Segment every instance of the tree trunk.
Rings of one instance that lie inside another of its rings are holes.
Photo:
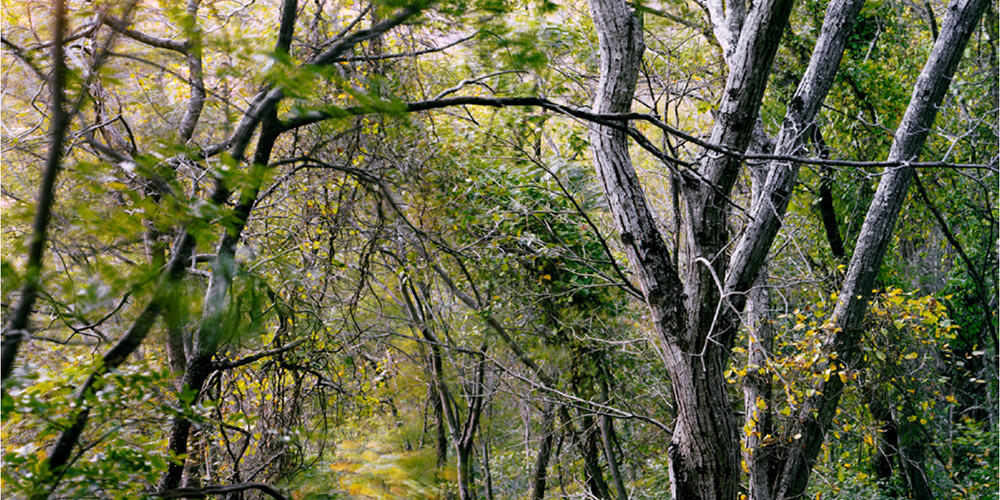
[[[19,300],[3,333],[2,348],[0,352],[0,381],[6,381],[12,372],[20,345],[29,335],[28,329],[31,315],[41,287],[42,262],[52,207],[55,202],[55,182],[62,165],[65,138],[72,117],[64,108],[65,95],[64,86],[67,72],[64,59],[63,39],[66,29],[65,1],[60,0],[55,2],[53,13],[53,38],[51,53],[53,67],[48,85],[51,96],[50,113],[49,148],[37,198],[31,238],[28,244],[28,258]]]
[[[806,71],[788,108],[775,147],[774,155],[794,155],[799,152],[804,141],[809,139],[815,117],[832,84],[839,67],[844,48],[853,29],[854,22],[864,2],[860,0],[836,0],[828,6],[822,30]],[[751,221],[746,228],[731,257],[729,273],[726,278],[727,291],[742,293],[749,289],[765,260],[780,227],[794,188],[799,166],[788,162],[772,162],[762,196],[753,204]],[[737,308],[741,307],[742,294],[733,295],[733,301]]]
[[[734,330],[714,331],[721,295],[714,277],[720,275],[726,259],[718,258],[728,239],[726,221],[728,198],[740,163],[724,158],[706,165],[707,184],[688,194],[689,209],[694,219],[689,227],[690,263],[686,287],[682,285],[646,200],[629,157],[624,131],[593,125],[589,136],[596,169],[616,226],[659,333],[661,352],[669,373],[678,412],[669,455],[672,496],[677,499],[734,499],[739,479],[739,450],[735,419],[723,375],[729,354],[728,343]],[[790,1],[763,2],[753,10],[736,52],[742,55],[731,75],[712,141],[741,152],[749,144],[766,78],[791,7]],[[643,52],[642,32],[639,20],[622,0],[594,0],[590,2],[601,49],[601,75],[593,107],[595,113],[628,113]]]
[[[618,500],[628,500],[628,494],[624,484],[624,480],[620,471],[614,447],[613,434],[613,420],[607,415],[601,415],[599,418],[599,423],[604,453],[615,488]]]
[[[550,401],[546,403],[542,416],[541,436],[542,436],[536,461],[535,470],[533,477],[533,482],[531,500],[541,500],[544,498],[547,479],[547,471],[552,451],[552,447],[554,438],[554,426],[555,412],[554,403]]]
[[[473,500],[473,486],[471,454],[473,448],[456,444],[457,472],[457,477],[460,500]]]
[[[619,468],[618,461],[615,450],[613,422],[612,418],[606,414],[599,415],[599,424],[601,437],[605,458],[608,464],[608,468],[614,485],[618,500],[628,500],[628,494],[624,484],[624,480]],[[593,360],[599,368],[599,381],[601,392],[601,399],[603,404],[610,404],[608,381],[611,377],[600,358]]]
[[[434,414],[435,428],[436,462],[436,466],[439,470],[447,464],[447,451],[448,447],[446,425],[444,417],[441,399],[438,394],[435,388],[435,384],[431,383],[429,386],[428,398],[430,398]]]
[[[879,434],[876,438],[876,452],[872,460],[876,478],[883,484],[888,484],[893,472],[893,461],[898,449],[898,432],[893,415],[875,390],[866,388],[863,394],[865,403],[876,424],[876,428]]]
[[[593,418],[588,414],[583,414],[583,410],[580,410],[582,426],[582,430],[577,437],[580,451],[584,456],[585,474],[586,484],[590,487],[591,493],[595,498],[611,500],[610,490],[604,477],[604,473],[599,462],[599,447],[597,443],[597,430]]]
[[[933,495],[928,480],[925,468],[925,453],[924,444],[925,436],[917,422],[910,422],[908,418],[897,419],[899,423],[899,452],[898,456],[908,485],[911,497],[915,500],[933,500]]]
[[[849,372],[857,369],[862,361],[859,345],[868,301],[900,210],[905,199],[913,168],[905,164],[899,167],[890,167],[883,176],[862,227],[837,305],[833,313],[832,336],[825,347],[828,352],[837,352],[839,368]],[[913,161],[918,157],[970,36],[989,2],[985,0],[956,0],[951,3],[940,35],[915,87],[910,103],[896,133],[888,160],[893,161]],[[802,435],[789,447],[777,493],[777,499],[799,498],[806,489],[808,477],[842,394],[844,384],[839,376],[818,384],[816,396],[807,400],[801,408],[798,419],[788,432],[789,436]]]

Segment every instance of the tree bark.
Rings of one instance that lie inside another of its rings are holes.
[[[836,0],[828,6],[822,30],[806,71],[788,108],[775,147],[774,155],[795,155],[809,136],[817,112],[831,87],[856,18],[864,2],[860,0]],[[749,289],[764,262],[776,236],[791,197],[799,168],[798,164],[786,162],[772,162],[769,168],[764,193],[751,209],[752,218],[736,247],[730,260],[730,269],[726,279],[727,291],[738,293],[732,299],[737,309],[741,308],[742,293]]]
[[[832,335],[824,349],[838,354],[837,363],[842,370],[855,370],[862,362],[859,345],[868,301],[913,173],[913,168],[905,164],[899,167],[887,169],[881,180],[862,227],[837,305],[833,313]],[[951,3],[940,35],[914,89],[910,103],[898,128],[889,155],[889,160],[915,161],[919,155],[969,39],[989,0],[956,0]],[[816,396],[803,403],[796,423],[788,431],[789,436],[801,435],[789,448],[776,496],[781,499],[798,498],[805,491],[809,474],[840,399],[844,385],[839,376],[818,384]]]
[[[590,138],[595,166],[613,218],[659,334],[661,352],[671,379],[678,415],[669,453],[672,497],[679,499],[730,499],[736,496],[739,474],[739,455],[736,423],[723,376],[732,330],[713,332],[721,295],[715,277],[724,272],[725,258],[719,258],[728,238],[726,223],[728,196],[739,168],[739,161],[723,157],[708,161],[704,172],[708,183],[686,192],[692,219],[689,229],[690,259],[686,288],[682,285],[630,161],[625,131],[597,125],[591,127]],[[752,11],[736,52],[742,56],[731,72],[712,141],[740,152],[748,146],[769,69],[791,7],[790,1],[762,2]],[[643,49],[641,25],[624,1],[594,0],[590,3],[601,46],[601,75],[593,108],[596,114],[629,112]]]
[[[197,19],[200,0],[188,0],[186,8],[187,21],[189,25],[189,37],[185,47],[185,56],[188,67],[188,75],[190,91],[190,96],[187,102],[187,106],[178,127],[179,141],[183,144],[191,140],[203,109],[206,96],[206,91],[204,86],[202,52],[202,42],[201,29]]]
[[[439,470],[447,464],[447,451],[448,445],[442,403],[435,386],[436,382],[432,382],[429,386],[429,391],[428,396],[431,400],[434,415],[435,423],[436,466]],[[440,363],[440,361],[431,361],[434,363]],[[439,354],[432,354],[432,356],[439,356]]]
[[[599,424],[601,437],[605,458],[608,464],[608,468],[613,482],[618,500],[628,500],[628,496],[623,477],[620,471],[615,450],[613,421],[611,417],[606,414],[599,415]],[[610,404],[608,384],[608,380],[610,376],[601,359],[595,359],[594,361],[599,367],[599,382],[601,390],[601,399],[604,404]]]
[[[555,410],[554,403],[550,401],[546,403],[542,413],[541,440],[535,466],[535,471],[533,475],[533,479],[531,500],[542,500],[545,494],[547,479],[547,472],[548,466],[551,456],[554,437],[554,428]]]

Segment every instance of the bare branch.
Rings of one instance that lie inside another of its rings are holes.
[[[166,499],[187,498],[202,498],[208,495],[221,495],[255,489],[260,491],[278,500],[289,500],[275,488],[265,483],[258,483],[252,482],[221,486],[214,486],[199,488],[180,488],[154,493],[150,495]]]

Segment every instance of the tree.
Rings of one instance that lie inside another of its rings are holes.
[[[981,450],[997,412],[975,410],[995,398],[996,308],[987,298],[995,291],[996,78],[977,76],[976,65],[995,67],[995,11],[986,0],[954,0],[939,28],[933,7],[866,6],[861,0],[678,3],[660,8],[611,0],[579,4],[252,2],[245,5],[193,0],[181,7],[112,3],[53,9],[51,29],[34,24],[46,6],[25,3],[4,24],[5,90],[16,114],[4,133],[4,269],[3,411],[14,445],[4,455],[5,488],[21,495],[210,495],[255,489],[280,498],[273,485],[314,492],[327,486],[361,496],[447,494],[451,469],[460,499],[553,492],[626,500],[669,490],[674,498],[737,499],[745,466],[750,499],[794,498],[820,491],[809,475],[831,475],[831,447],[880,453],[873,466],[887,495],[900,480],[921,498],[968,483],[981,462],[996,467]],[[903,265],[927,261],[937,285],[921,297]],[[840,411],[884,432],[849,441]],[[914,44],[892,31],[914,14],[924,20]],[[936,405],[968,413],[968,419],[926,423]],[[945,430],[961,438],[945,451],[918,439]],[[923,217],[901,214],[913,178]],[[424,467],[425,433],[434,425],[433,467]],[[919,78],[898,68],[900,59],[924,65]],[[934,190],[947,181],[964,196],[945,198]],[[909,362],[934,367],[922,384]],[[883,359],[899,345],[902,362]],[[982,223],[956,223],[962,213]],[[776,315],[776,294],[788,305]]]

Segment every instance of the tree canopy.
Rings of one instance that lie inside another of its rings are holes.
[[[1000,486],[998,374],[998,17],[993,0],[539,1],[186,0],[4,1],[0,55],[3,99],[0,178],[3,444],[0,492],[15,498],[540,499],[547,498],[749,500],[891,498],[992,498]]]

